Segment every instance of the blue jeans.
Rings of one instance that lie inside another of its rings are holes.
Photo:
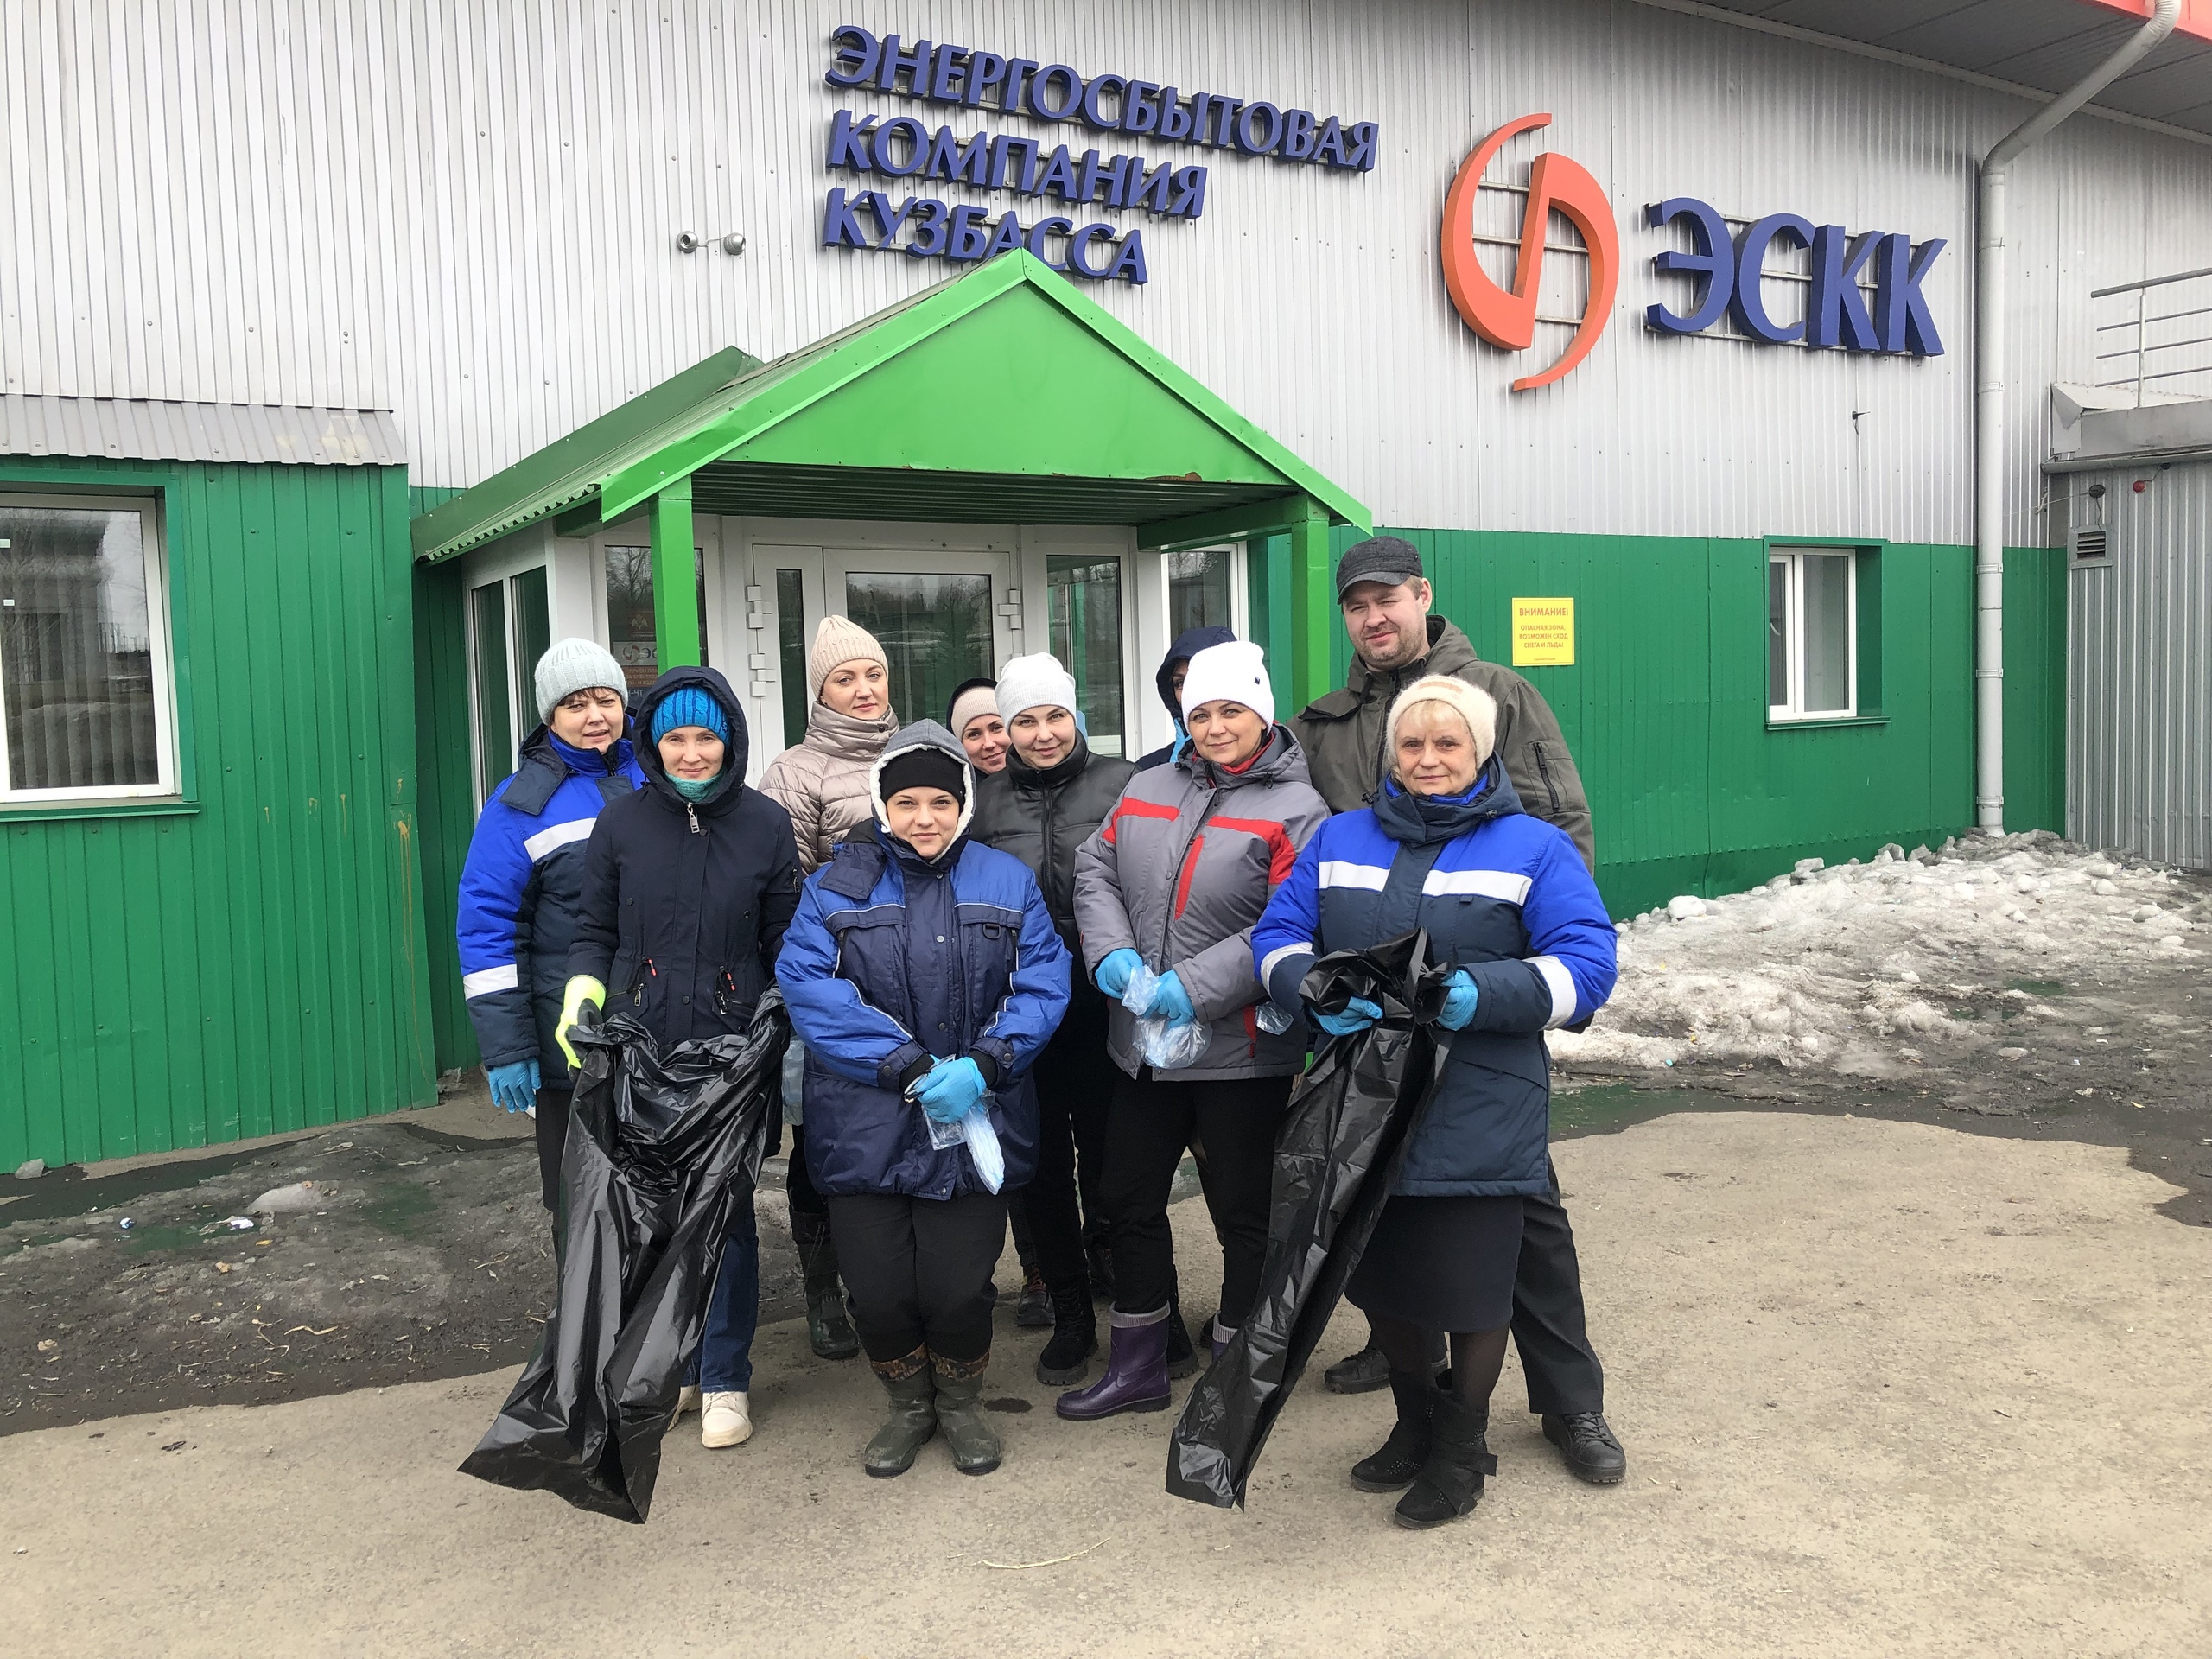
[[[704,1392],[749,1391],[752,1377],[751,1349],[757,1328],[760,1286],[758,1232],[750,1197],[731,1217],[709,1307],[697,1367],[699,1384]]]

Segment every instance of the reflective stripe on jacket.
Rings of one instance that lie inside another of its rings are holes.
[[[1394,1190],[1414,1197],[1533,1193],[1548,1191],[1549,1070],[1543,1032],[1589,1017],[1610,995],[1616,976],[1616,932],[1593,882],[1565,832],[1522,811],[1511,784],[1493,760],[1450,838],[1421,841],[1418,808],[1390,785],[1376,806],[1332,818],[1310,842],[1253,932],[1254,958],[1278,1007],[1299,1007],[1298,986],[1318,954],[1370,947],[1421,927],[1439,955],[1469,970],[1479,994],[1470,1027],[1450,1036],[1444,1068]]]
[[[568,972],[568,956],[580,922],[587,842],[604,806],[628,797],[645,779],[628,741],[619,741],[611,751],[612,767],[600,755],[560,745],[542,725],[524,742],[518,771],[494,788],[473,835],[459,885],[456,934],[466,1005],[487,1068],[537,1058],[544,1086],[564,1087],[570,1075],[554,1034]]]

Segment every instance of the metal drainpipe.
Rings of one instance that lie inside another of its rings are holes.
[[[2008,269],[2005,221],[2010,163],[2164,41],[2177,22],[2182,0],[2155,0],[2151,19],[2105,62],[2002,139],[1984,158],[1979,179],[1975,314],[1976,410],[1975,577],[1976,798],[1978,827],[1991,835],[2003,834],[2003,575],[2005,444],[2005,322]]]

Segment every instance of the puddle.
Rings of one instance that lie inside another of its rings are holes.
[[[1790,1109],[1774,1102],[1744,1101],[1704,1090],[1659,1090],[1642,1089],[1628,1084],[1606,1084],[1553,1093],[1550,1109],[1551,1135],[1556,1140],[1619,1131],[1664,1115],[1685,1112]]]
[[[2008,981],[2005,988],[2043,998],[2060,997],[2068,995],[2068,987],[2062,982],[2044,980],[2023,979]]]

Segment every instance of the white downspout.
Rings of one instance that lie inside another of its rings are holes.
[[[2006,195],[2010,163],[2145,56],[2171,33],[2179,16],[2181,0],[2156,0],[2150,20],[2105,62],[2002,139],[1984,159],[1979,178],[1975,314],[1976,423],[1975,556],[1975,788],[1978,826],[1992,835],[2003,834],[2003,565],[2005,494],[2005,309],[2007,299]]]

